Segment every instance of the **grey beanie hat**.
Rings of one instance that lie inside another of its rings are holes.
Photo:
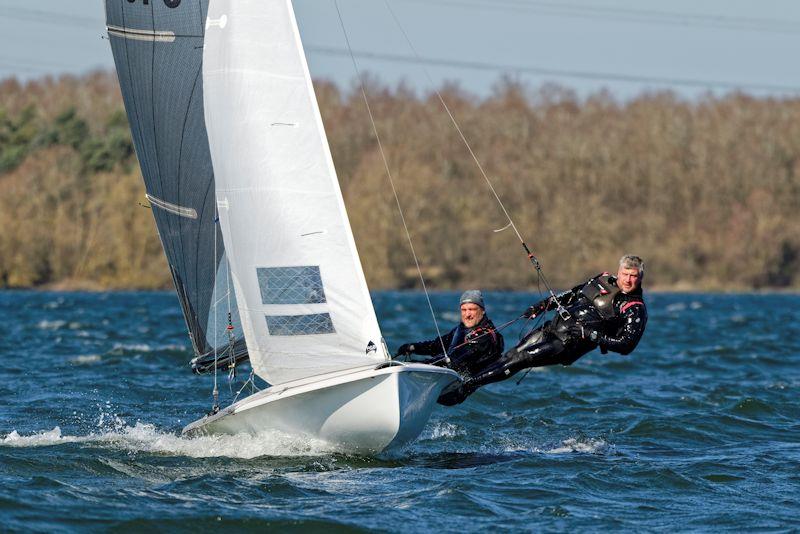
[[[473,303],[478,305],[482,308],[485,309],[484,301],[480,290],[466,290],[461,296],[460,301],[460,305],[467,303]]]

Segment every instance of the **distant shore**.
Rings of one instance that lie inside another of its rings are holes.
[[[375,83],[369,87],[376,123],[386,145],[386,163],[379,154],[372,125],[365,115],[361,93],[317,79],[315,88],[349,220],[369,288],[419,288],[419,276],[397,208],[400,204],[427,287],[455,290],[474,287],[536,291],[536,275],[517,236],[525,238],[553,287],[568,287],[606,269],[613,269],[622,254],[633,253],[645,259],[648,274],[644,285],[655,292],[800,292],[800,98],[764,98],[739,93],[687,102],[668,92],[648,93],[621,103],[605,92],[580,98],[565,87],[533,87],[501,79],[494,94],[480,99],[453,86],[442,87],[441,95],[455,113],[503,205],[502,209],[435,98]],[[0,82],[0,287],[71,291],[171,289],[172,279],[145,189],[116,75],[99,71],[82,77]],[[187,259],[172,250],[178,270],[198,267],[205,274],[216,272],[211,255]],[[395,176],[397,199],[387,185],[386,164]],[[518,234],[510,230],[503,209],[513,218]],[[167,183],[185,178],[158,175]],[[176,229],[161,227],[164,236]]]

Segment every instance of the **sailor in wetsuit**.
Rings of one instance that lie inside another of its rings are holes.
[[[418,361],[451,368],[469,380],[476,373],[487,368],[502,357],[504,345],[503,338],[485,312],[484,301],[480,290],[468,290],[463,293],[460,300],[461,323],[446,334],[432,340],[403,344],[398,349],[396,356],[424,355],[429,357]]]
[[[523,369],[557,364],[570,365],[585,354],[599,347],[604,354],[611,351],[626,355],[633,351],[644,333],[647,317],[641,286],[644,269],[643,261],[638,256],[626,255],[621,258],[616,276],[605,273],[598,275],[568,291],[556,296],[558,304],[551,297],[529,307],[523,315],[532,318],[550,310],[561,308],[555,318],[529,334],[515,347],[507,352],[500,360],[481,371],[472,374],[472,378],[439,399],[442,404],[451,405],[460,403],[481,386],[506,379]]]

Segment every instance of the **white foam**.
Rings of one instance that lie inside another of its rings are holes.
[[[604,440],[600,439],[591,438],[587,440],[583,439],[570,438],[563,441],[561,445],[552,449],[544,451],[547,454],[583,453],[587,453],[591,454],[601,452],[607,448],[608,444]]]
[[[63,436],[60,427],[26,436],[22,436],[15,430],[0,440],[0,446],[19,447],[35,447],[60,445],[66,443],[83,443],[119,449],[135,453],[139,452],[199,458],[224,457],[243,459],[250,459],[263,456],[312,456],[328,454],[336,452],[335,446],[320,440],[299,437],[277,432],[268,432],[253,436],[248,434],[207,436],[188,438],[169,432],[160,431],[154,425],[137,422],[133,427],[124,425],[124,421],[114,415],[111,420],[101,418],[98,426],[113,426],[114,430],[92,433],[85,436]]]
[[[207,436],[188,438],[169,433],[158,432],[153,425],[137,423],[134,427],[128,428],[120,435],[117,443],[128,450],[203,458],[208,457],[226,457],[248,459],[264,456],[293,456],[316,455],[335,452],[335,447],[321,440],[298,437],[275,431],[262,433],[254,436],[248,434]]]
[[[67,322],[63,320],[55,320],[51,321],[45,320],[41,320],[37,325],[37,329],[48,330],[57,330],[61,328],[67,324]]]
[[[102,360],[101,355],[80,355],[73,358],[69,361],[76,364],[87,364],[96,363]]]
[[[143,343],[115,343],[110,352],[130,351],[131,352],[143,352],[147,353],[151,352],[170,351],[185,351],[186,347],[175,344],[168,344],[155,346]]]
[[[448,439],[466,435],[466,431],[462,428],[455,424],[443,421],[436,421],[427,426],[420,439],[427,439],[431,440],[444,439]]]
[[[150,352],[153,350],[150,345],[140,343],[138,344],[115,343],[112,348],[112,352],[117,351],[127,351],[146,352]]]
[[[56,309],[58,308],[65,303],[65,299],[63,297],[59,297],[54,301],[47,302],[44,306],[45,309]]]
[[[49,431],[42,431],[32,435],[26,436],[22,436],[15,430],[10,433],[6,436],[0,442],[3,446],[18,447],[30,447],[49,446],[80,441],[87,439],[71,436],[62,436],[60,427],[57,426]]]

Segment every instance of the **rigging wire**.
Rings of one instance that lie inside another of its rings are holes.
[[[227,252],[225,255],[226,275],[226,285],[227,307],[227,311],[229,319],[232,313],[231,302],[231,295],[230,280],[231,276],[230,267],[230,263]]]
[[[247,380],[245,381],[235,395],[231,403],[232,404],[236,402],[241,394],[248,385],[250,386],[250,393],[252,394],[261,390],[255,383],[255,377],[254,370],[251,366],[251,370]]]
[[[338,0],[334,0],[334,4],[336,8],[339,21],[359,83],[361,91],[379,150],[395,200],[400,217],[411,251],[422,286],[435,327],[438,339],[439,339],[446,363],[449,363],[449,358],[435,314],[421,269],[418,257],[415,251],[413,243],[405,218],[394,182],[393,178],[369,102],[361,73],[351,47],[349,36],[346,29],[340,9]]]
[[[508,221],[521,243],[529,259],[536,270],[539,278],[548,290],[551,297],[556,304],[559,315],[565,320],[570,318],[570,314],[561,304],[543,273],[541,266],[538,260],[529,248],[512,219],[510,215],[466,137],[442,95],[435,85],[427,69],[423,67],[423,71],[434,89],[435,93],[472,158]],[[383,1],[415,57],[420,58],[417,51],[388,1]]]
[[[216,280],[215,279],[214,290],[214,298],[215,302],[214,309],[214,365],[213,388],[212,395],[214,403],[213,401],[212,413],[217,413],[219,409],[218,399],[219,397],[217,377],[218,351],[217,333],[218,329],[218,309],[216,296],[217,288]],[[217,252],[217,226],[219,222],[218,212],[214,222],[214,256],[212,260],[212,264],[216,264]]]
[[[234,328],[232,322],[232,313],[230,293],[230,264],[227,253],[226,256],[226,274],[227,296],[227,317],[228,323],[226,327],[226,331],[228,335],[228,357],[229,361],[228,366],[229,370],[228,377],[229,388],[233,396],[232,383],[236,376],[235,342],[235,337]]]

